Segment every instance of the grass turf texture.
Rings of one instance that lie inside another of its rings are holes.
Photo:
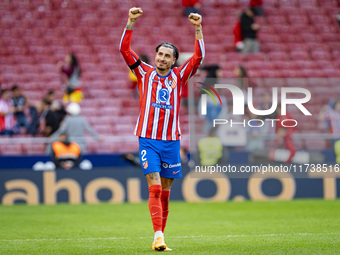
[[[296,200],[293,201],[255,202],[197,203],[171,202],[168,223],[165,233],[167,245],[173,249],[172,254],[340,254],[340,200],[331,201],[317,200]],[[75,205],[61,204],[53,206],[40,205],[36,206],[17,205],[13,206],[0,206],[0,254],[141,254],[156,253],[150,249],[154,237],[147,203],[141,204],[121,204]]]

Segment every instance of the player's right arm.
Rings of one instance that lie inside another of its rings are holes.
[[[121,40],[120,45],[120,51],[124,59],[127,64],[132,70],[136,68],[140,63],[139,57],[138,56],[135,52],[131,50],[130,46],[132,37],[132,33],[134,25],[134,24],[139,17],[142,16],[143,12],[141,8],[138,8],[134,7],[129,10],[129,16],[128,21]]]

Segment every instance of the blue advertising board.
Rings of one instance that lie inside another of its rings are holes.
[[[122,203],[126,202],[137,203],[147,200],[148,196],[147,183],[140,167],[127,167],[96,168],[87,171],[81,170],[59,171],[5,170],[0,171],[0,200],[2,205],[10,205],[19,203],[34,204],[45,204],[68,203],[76,204],[83,203],[98,203],[102,202],[117,203]],[[182,178],[174,181],[171,194],[171,200],[183,200],[189,202],[212,201],[245,200],[287,200],[305,198],[335,199],[340,196],[340,177],[338,173],[331,176],[320,173],[310,173],[304,178],[296,178],[288,173],[281,175],[265,175],[251,174],[246,178],[230,178],[225,172],[213,175],[205,173],[194,174],[184,167]]]

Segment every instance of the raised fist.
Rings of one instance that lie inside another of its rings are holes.
[[[129,19],[131,20],[135,20],[139,18],[141,15],[142,17],[143,12],[141,8],[134,7],[130,9],[129,12]]]
[[[202,21],[202,16],[200,14],[194,13],[190,13],[189,17],[188,18],[191,23],[196,26],[197,26],[201,25]]]

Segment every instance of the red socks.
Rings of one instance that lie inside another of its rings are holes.
[[[166,191],[162,190],[161,196],[162,212],[162,231],[164,234],[164,231],[166,224],[169,211],[169,201],[170,191]]]
[[[162,191],[162,189],[161,185],[153,185],[149,187],[149,207],[151,218],[153,224],[154,230],[154,232],[159,231],[161,230],[163,233],[165,228],[169,211],[169,201],[170,191]]]
[[[163,230],[162,229],[162,207],[161,200],[162,186],[160,185],[153,185],[149,187],[149,209],[154,230],[154,232]]]

